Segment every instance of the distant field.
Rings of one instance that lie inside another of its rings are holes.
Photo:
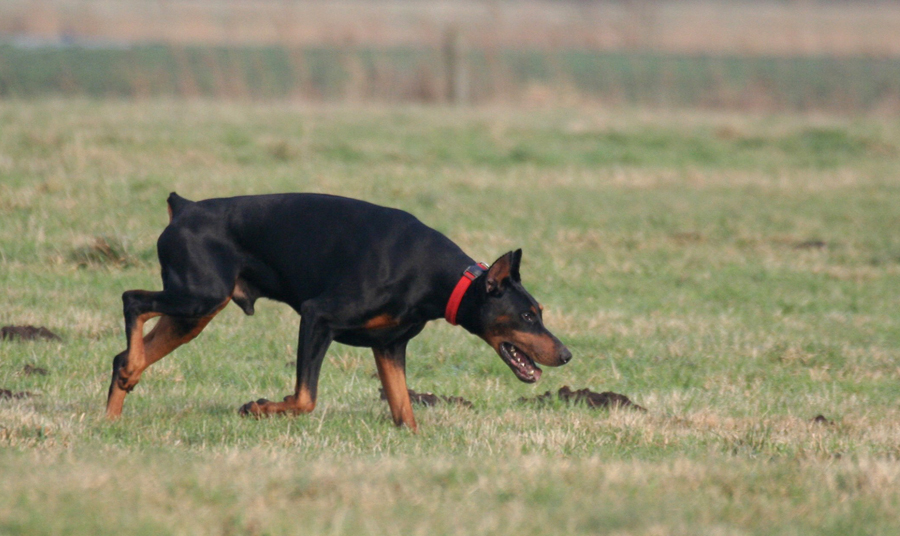
[[[610,106],[633,105],[657,108],[697,108],[720,109],[899,113],[900,109],[900,58],[870,57],[767,57],[688,55],[644,52],[612,52],[585,50],[497,49],[467,48],[460,61],[466,88],[466,100],[473,103],[519,103],[534,106],[568,105],[586,102]],[[211,97],[239,100],[294,100],[320,102],[434,103],[448,101],[448,67],[440,48],[413,48],[313,47],[309,48],[173,46],[95,47],[20,47],[0,44],[0,97],[81,96],[98,98]]]
[[[804,111],[898,113],[900,102],[900,4],[875,0],[750,1],[746,0],[525,1],[360,0],[248,1],[240,0],[8,0],[0,4],[0,97],[69,96],[94,97],[210,97],[243,100],[284,99],[317,102],[526,104],[530,106],[627,105],[661,108],[680,107],[750,111]]]
[[[151,99],[141,102],[36,99],[0,101],[0,324],[40,324],[61,335],[62,342],[0,342],[0,388],[34,395],[23,399],[0,398],[0,534],[476,534],[897,534],[900,505],[900,297],[900,126],[895,120],[828,116],[652,112],[576,107],[528,111],[501,107],[474,109],[192,102]],[[545,321],[575,353],[571,364],[545,372],[539,385],[522,385],[485,344],[439,321],[411,343],[408,364],[411,388],[467,398],[475,407],[416,408],[420,434],[393,427],[367,351],[334,345],[323,368],[319,407],[308,417],[244,420],[235,411],[251,398],[284,396],[291,390],[298,317],[282,304],[260,302],[253,318],[230,306],[194,341],[148,370],[115,424],[101,418],[112,357],[124,347],[120,295],[126,288],[160,289],[154,242],[167,221],[165,198],[172,189],[189,198],[287,191],[318,191],[351,196],[408,209],[486,262],[515,247],[524,248],[523,281],[546,308]],[[650,411],[598,411],[555,403],[541,408],[517,401],[565,386],[623,393]],[[26,365],[48,369],[47,375],[26,371]]]
[[[475,48],[560,50],[640,51],[679,55],[796,56],[900,56],[900,5],[882,0],[631,0],[627,1],[543,0],[494,1],[490,0],[323,0],[284,1],[210,0],[4,0],[0,5],[0,36],[53,41],[87,40],[92,42],[224,46],[330,47],[352,45],[377,48],[404,47],[420,48],[439,47],[445,31],[454,29],[459,32]]]

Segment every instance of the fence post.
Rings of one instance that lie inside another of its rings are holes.
[[[447,84],[446,93],[448,102],[455,104],[466,104],[469,100],[469,84],[464,39],[457,26],[451,25],[444,32],[444,59]]]

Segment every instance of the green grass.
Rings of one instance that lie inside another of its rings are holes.
[[[30,400],[0,400],[0,534],[164,533],[185,534],[551,534],[895,534],[900,524],[900,387],[900,233],[900,124],[894,119],[799,116],[785,117],[637,111],[306,107],[159,101],[133,102],[0,101],[0,323],[45,325],[63,337],[63,342],[0,342],[0,388],[36,393]],[[252,398],[284,396],[292,390],[298,317],[284,305],[261,301],[253,318],[230,306],[197,339],[149,369],[114,424],[102,419],[112,357],[124,347],[120,295],[127,288],[159,289],[154,241],[167,222],[165,198],[172,189],[189,198],[287,191],[319,191],[351,196],[408,209],[486,262],[515,247],[524,248],[523,282],[546,307],[545,322],[575,353],[571,364],[546,370],[539,385],[520,384],[488,346],[458,329],[437,321],[410,344],[408,370],[411,388],[470,399],[475,408],[416,408],[419,435],[394,427],[379,392],[371,352],[333,345],[323,369],[317,410],[309,416],[258,421],[239,418],[235,409]],[[563,385],[623,393],[650,410],[647,414],[517,402]],[[23,374],[26,363],[50,369],[47,376]],[[820,413],[833,423],[810,423]]]

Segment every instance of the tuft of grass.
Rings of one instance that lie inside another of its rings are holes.
[[[109,266],[123,268],[136,265],[138,260],[128,253],[123,243],[118,238],[103,236],[99,236],[94,238],[90,244],[74,248],[68,255],[69,260],[81,268],[96,266]]]

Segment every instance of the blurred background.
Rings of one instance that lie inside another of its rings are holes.
[[[549,105],[594,104],[780,111],[808,111],[897,113],[900,109],[900,2],[803,0],[785,1],[696,0],[546,1],[322,0],[1,0],[0,5],[0,98],[57,95],[129,98],[167,97],[251,100],[286,99],[307,101]]]

